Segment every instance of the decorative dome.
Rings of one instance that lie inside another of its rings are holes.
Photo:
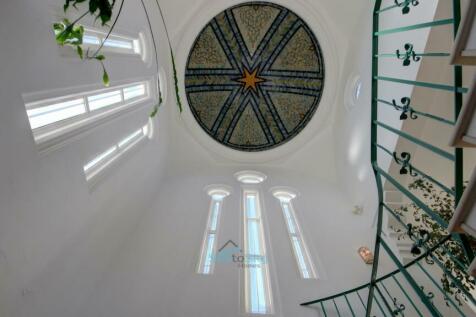
[[[287,142],[299,133],[307,124],[317,109],[322,93],[324,82],[324,63],[318,41],[306,23],[294,13],[280,5],[264,2],[253,2],[238,5],[228,9],[214,17],[203,29],[198,36],[190,52],[186,68],[185,86],[189,105],[194,116],[200,125],[210,136],[223,145],[242,151],[263,151]]]

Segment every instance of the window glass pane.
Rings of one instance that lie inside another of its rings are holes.
[[[286,200],[278,197],[280,200],[283,214],[290,236],[292,246],[298,267],[301,274],[303,278],[307,279],[316,277],[315,273],[312,267],[312,261],[307,250],[301,233],[298,225],[294,209],[290,200]]]
[[[207,226],[205,230],[204,239],[202,246],[201,254],[198,267],[198,273],[205,274],[210,274],[212,273],[215,261],[217,238],[217,233],[219,222],[219,220],[224,198],[227,194],[216,195],[211,193],[211,200],[210,207],[208,215]]]
[[[266,298],[267,298],[266,294],[265,283],[264,269],[261,267],[251,267],[249,268],[251,299],[251,303],[250,312],[257,314],[267,314],[268,310]]]
[[[216,200],[213,200],[212,214],[212,218],[211,224],[209,229],[213,231],[215,231],[217,230],[218,218],[219,212],[220,202]]]
[[[122,101],[121,92],[117,90],[109,92],[96,95],[95,95],[88,97],[89,109],[92,111],[121,102]]]
[[[207,244],[205,257],[203,271],[204,274],[209,274],[211,270],[212,265],[214,256],[213,252],[214,248],[215,240],[215,234],[209,234],[207,238]]]
[[[251,255],[261,255],[262,253],[260,247],[260,245],[259,222],[258,222],[254,220],[248,220],[248,235],[247,240],[248,254]]]
[[[127,100],[138,97],[143,96],[147,93],[146,92],[145,84],[139,84],[141,85],[137,85],[130,87],[124,88],[124,99]]]
[[[134,142],[142,139],[140,138],[145,138],[142,128],[141,128],[130,134],[125,138],[107,150],[102,153],[98,155],[86,164],[85,164],[83,168],[85,173],[86,179],[89,181],[99,175],[99,173],[103,171],[103,168],[109,165],[113,162],[121,158],[123,154],[127,152],[133,148],[139,142]]]
[[[299,237],[292,237],[292,240],[293,246],[296,256],[299,266],[304,278],[309,278],[309,275],[306,263],[304,256],[303,249],[301,242],[298,238]]]
[[[27,110],[27,115],[28,115],[31,127],[33,129],[76,116],[85,113],[86,111],[83,98],[76,99],[59,103],[48,106]]]
[[[285,215],[286,221],[288,227],[289,233],[294,234],[296,234],[296,229],[293,218],[292,218],[290,209],[289,208],[289,204],[287,203],[282,203],[283,211]]]
[[[256,207],[256,196],[251,194],[248,194],[246,198],[246,202],[247,206],[246,207],[247,213],[247,217],[250,218],[256,218],[258,217]]]
[[[255,314],[267,314],[271,312],[272,308],[268,273],[267,268],[266,254],[264,242],[264,237],[263,226],[261,218],[259,198],[257,193],[249,193],[245,192],[245,208],[244,212],[245,218],[245,256],[246,260],[245,264],[247,283],[246,295],[247,299],[247,312]]]

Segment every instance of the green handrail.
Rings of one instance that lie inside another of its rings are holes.
[[[451,54],[444,52],[414,52],[412,43],[405,42],[404,52],[397,50],[393,53],[379,53],[379,41],[382,36],[409,31],[452,24],[455,37],[460,23],[460,0],[452,0],[453,5],[452,18],[444,19],[380,30],[380,14],[401,7],[403,16],[413,11],[420,1],[408,0],[394,0],[395,4],[381,8],[382,0],[376,0],[373,17],[372,47],[371,136],[371,162],[375,177],[379,202],[377,212],[377,221],[374,250],[374,259],[370,281],[365,284],[334,295],[302,303],[303,306],[319,304],[323,313],[327,316],[325,304],[332,302],[338,315],[342,314],[337,303],[345,303],[351,315],[355,317],[355,311],[349,299],[354,295],[359,300],[366,312],[365,316],[370,317],[374,301],[383,316],[408,315],[402,302],[395,297],[401,293],[419,317],[428,316],[438,317],[442,316],[432,299],[433,293],[425,293],[416,278],[415,270],[408,270],[413,266],[417,267],[423,274],[418,275],[419,278],[427,278],[449,304],[461,316],[465,316],[462,310],[422,264],[428,259],[432,260],[448,278],[452,284],[475,305],[476,301],[454,274],[437,257],[445,256],[445,260],[452,261],[459,272],[464,272],[474,256],[465,235],[449,234],[433,245],[427,245],[428,241],[409,233],[412,227],[404,223],[398,214],[384,202],[383,191],[384,182],[389,183],[405,196],[437,225],[443,230],[447,228],[447,221],[408,188],[380,166],[378,160],[378,151],[382,151],[392,157],[401,168],[401,173],[409,172],[412,177],[419,176],[434,184],[453,197],[457,206],[463,191],[463,149],[456,149],[449,152],[425,141],[381,120],[378,115],[379,105],[392,106],[400,115],[400,120],[415,120],[420,116],[438,123],[453,126],[457,120],[462,107],[463,95],[469,90],[462,86],[462,66],[454,66],[454,80],[453,85],[400,78],[396,76],[379,74],[379,60],[394,58],[403,61],[403,68],[413,62],[419,62],[422,57],[447,57]],[[399,85],[408,85],[425,89],[442,91],[454,94],[454,117],[450,119],[415,109],[409,97],[402,98],[399,106],[395,100],[391,102],[379,97],[379,83],[386,81]],[[454,167],[455,182],[452,187],[445,185],[430,174],[410,164],[411,153],[403,152],[399,154],[378,143],[378,132],[382,129],[394,133],[397,137],[402,138],[449,161]],[[405,229],[415,247],[422,248],[424,253],[403,266],[383,237],[383,216],[385,211],[391,214]],[[398,269],[379,277],[377,275],[381,250],[385,251]],[[462,261],[445,246],[447,242],[453,248],[455,243],[465,251],[466,259]],[[397,287],[395,292],[391,293],[384,283],[390,281]],[[400,273],[411,288],[405,288],[396,276]],[[365,288],[368,292],[366,305],[360,293]],[[384,294],[391,298],[389,302]]]
[[[423,28],[427,28],[431,27],[444,25],[448,24],[451,24],[455,21],[452,19],[442,19],[444,20],[439,20],[435,21],[412,25],[408,26],[389,29],[384,30],[375,32],[374,33],[375,36],[380,36],[395,33],[404,32]]]
[[[420,317],[423,317],[422,313],[420,311],[417,307],[414,302],[408,294],[404,289],[398,280],[393,274],[392,277],[392,278],[399,288],[404,295],[410,303],[414,309]]]
[[[407,140],[432,152],[441,156],[449,160],[454,161],[456,157],[452,154],[436,147],[411,135],[402,131],[392,127],[384,123],[380,122],[376,120],[375,124],[389,131],[394,133]]]
[[[455,195],[454,191],[435,179],[419,169],[413,165],[410,164],[413,171],[414,171],[419,175],[438,186],[443,190],[449,194],[454,196]],[[394,157],[393,153],[389,150],[383,146],[379,145],[381,144],[376,144],[375,146],[380,149],[387,154],[392,157]]]
[[[429,118],[439,122],[442,122],[449,125],[454,126],[455,123],[454,122],[444,118],[427,113],[419,111],[412,107],[408,110],[412,110],[414,114],[415,114]],[[383,104],[390,106],[395,107],[393,103],[387,101],[382,99],[377,99],[377,101]]]
[[[402,84],[421,87],[425,88],[429,88],[439,90],[451,92],[454,92],[455,90],[460,93],[466,93],[468,92],[468,88],[466,88],[458,86],[454,86],[437,83],[426,82],[410,80],[383,76],[375,76],[374,79],[382,81],[387,81]]]

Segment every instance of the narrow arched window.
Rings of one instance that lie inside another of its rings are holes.
[[[296,193],[288,189],[276,189],[272,191],[273,195],[279,200],[282,212],[289,236],[292,248],[300,274],[303,279],[315,279],[317,276],[307,247],[302,234],[296,215],[292,200],[296,197]]]
[[[264,174],[256,172],[245,171],[235,174],[235,178],[243,184],[243,199],[242,203],[243,213],[243,224],[244,260],[242,264],[244,269],[244,285],[245,307],[247,313],[252,314],[269,314],[273,313],[272,295],[269,270],[268,259],[266,248],[262,210],[262,203],[258,184],[262,183],[266,178]]]
[[[222,209],[224,198],[230,195],[230,191],[221,186],[219,187],[212,187],[208,189],[208,194],[211,198],[206,229],[204,235],[198,267],[198,273],[203,274],[212,274],[214,269],[217,243],[217,238],[218,230]]]

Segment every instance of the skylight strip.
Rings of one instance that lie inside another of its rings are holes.
[[[27,114],[32,130],[45,127],[52,124],[81,115],[85,115],[77,120],[83,120],[88,118],[89,112],[93,112],[107,108],[116,107],[138,101],[137,99],[141,97],[148,97],[147,81],[118,87],[114,90],[109,89],[89,92],[49,99],[41,101],[30,102],[25,105]],[[74,124],[75,121],[70,120],[64,124]],[[127,102],[123,96],[123,90],[127,95]],[[59,129],[58,124],[53,127]]]
[[[35,129],[46,126],[53,123],[67,119],[86,113],[86,109],[83,98],[54,104],[49,106],[27,110],[28,118],[32,129]]]
[[[51,112],[60,111],[65,109],[74,107],[80,105],[84,105],[84,99],[82,98],[78,98],[80,99],[76,99],[59,103],[44,107],[32,109],[27,111],[29,115],[30,118],[33,118],[51,113]]]
[[[108,49],[112,51],[129,54],[136,55],[141,55],[141,43],[143,39],[139,35],[135,38],[130,37],[119,34],[110,34],[108,38],[106,39],[107,34],[103,32],[89,28],[85,28],[85,33],[83,37],[83,43],[91,47],[98,47],[103,44],[103,48],[107,50]]]
[[[89,96],[88,99],[89,111],[93,111],[109,106],[120,103],[123,101],[122,95],[120,90],[113,90],[115,91],[111,91],[95,95]]]
[[[143,132],[146,127],[142,127],[135,131],[124,138],[113,146],[108,149],[95,157],[90,161],[83,167],[87,180],[89,181],[94,178],[103,171],[105,167],[107,167],[117,160],[134,147],[141,141],[147,137]]]
[[[128,100],[134,98],[144,96],[146,95],[146,85],[145,83],[141,83],[141,84],[129,87],[124,88],[123,91],[124,96],[124,100]]]

